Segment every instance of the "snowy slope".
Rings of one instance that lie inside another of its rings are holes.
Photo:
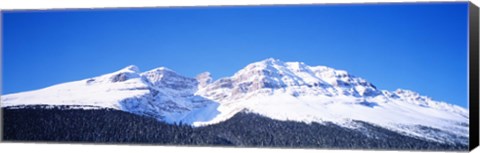
[[[141,73],[136,66],[130,66],[115,72],[88,79],[60,84],[37,90],[6,95],[1,97],[1,107],[39,104],[58,105],[77,105],[94,106],[117,109],[137,114],[151,116],[168,123],[181,122],[198,126],[218,123],[226,120],[241,111],[247,111],[263,115],[270,118],[280,120],[291,120],[305,122],[333,122],[345,127],[354,128],[360,128],[351,121],[358,120],[367,122],[405,134],[441,142],[468,144],[468,111],[461,107],[437,101],[409,90],[386,91],[377,89],[373,84],[362,78],[354,76],[343,70],[338,70],[324,66],[310,66],[300,62],[283,62],[276,59],[271,58],[250,64],[231,76],[213,81],[209,72],[201,73],[195,78],[185,77],[165,67],[161,67]],[[88,109],[97,107],[84,107]]]
[[[148,86],[146,82],[142,79],[138,73],[138,68],[135,66],[130,66],[115,72],[92,78],[60,84],[37,90],[12,94],[2,96],[1,99],[2,103],[2,107],[17,105],[42,104],[55,105],[86,105],[99,106],[108,108],[119,109],[121,108],[119,101],[127,98],[136,97],[141,97],[141,96],[149,93]]]
[[[148,106],[155,107],[155,114],[161,114],[162,120],[170,123],[179,122],[190,124],[196,121],[206,121],[210,120],[218,114],[217,108],[219,104],[215,102],[200,96],[194,95],[197,90],[198,82],[196,79],[183,76],[178,74],[172,70],[164,67],[160,67],[140,74],[147,79],[150,84],[151,96]],[[130,111],[134,110],[142,114],[144,110],[143,105],[137,106],[139,108],[133,108],[129,107],[126,109]]]
[[[264,115],[271,118],[281,120],[291,120],[307,122],[322,122],[327,121],[337,123],[344,126],[351,127],[350,122],[354,120],[361,120],[388,128],[395,131],[415,136],[426,137],[425,131],[419,130],[423,127],[435,128],[444,131],[446,135],[456,136],[443,141],[467,143],[465,137],[468,137],[468,111],[461,107],[442,102],[435,101],[412,91],[399,89],[392,92],[379,90],[372,84],[361,78],[353,76],[345,71],[337,70],[323,66],[309,66],[300,62],[284,62],[274,59],[268,59],[250,64],[230,77],[220,79],[208,85],[196,93],[222,103],[218,109],[221,113],[215,118],[208,122],[194,122],[196,126],[216,123],[228,119],[238,111],[246,110]],[[436,135],[426,136],[432,140],[440,140]]]
[[[143,73],[139,72],[137,67],[132,65],[115,72],[87,79],[60,84],[42,89],[6,95],[1,97],[1,107],[28,105],[81,105],[84,109],[111,108],[131,112],[137,114],[150,116],[170,123],[177,122],[192,123],[194,118],[196,121],[205,121],[211,119],[215,114],[218,104],[202,97],[193,95],[197,89],[196,84],[196,80],[181,76],[172,71],[167,68],[162,67],[149,71]]]

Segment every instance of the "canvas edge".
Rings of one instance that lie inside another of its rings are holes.
[[[479,26],[479,7],[470,1],[468,8],[468,15],[469,19],[468,28],[468,43],[469,61],[468,65],[469,69],[469,121],[469,150],[471,151],[479,146],[479,116],[480,118],[479,105],[480,101],[479,96],[479,85],[480,87],[479,78]],[[339,4],[343,5],[354,4],[392,4],[415,3],[449,3],[442,1],[421,1],[417,2],[386,2],[354,3],[325,3],[303,4],[277,4],[279,5],[271,4],[247,5],[242,5],[198,6],[148,6],[139,8],[135,7],[94,8],[97,10],[120,9],[139,9],[152,8],[150,9],[161,8],[204,7],[212,7],[251,6],[277,6],[314,5],[332,5]],[[5,12],[18,11],[35,11],[35,9],[2,9],[0,12],[0,33],[3,33],[3,15]],[[0,122],[0,142],[4,143],[6,142],[3,138],[3,114],[2,109],[0,109],[0,118],[2,122]],[[55,8],[47,10],[37,9],[41,11],[58,10],[90,10],[86,8],[66,8],[62,9]],[[2,34],[0,34],[0,59],[3,59],[3,41]],[[0,62],[0,83],[3,82],[3,62]],[[208,146],[181,146],[184,147],[210,147]],[[58,144],[71,144],[71,142],[63,143]],[[3,86],[0,85],[0,94]],[[22,143],[32,143],[31,141],[29,142],[19,142]],[[90,144],[88,143],[78,143],[81,144]],[[369,150],[372,151],[381,151],[379,150]],[[451,1],[455,3],[460,1]],[[267,148],[271,150],[276,148]],[[280,148],[284,150],[289,148]],[[53,143],[47,142],[48,145]],[[168,145],[164,145],[164,147],[168,147]],[[118,145],[117,143],[112,145]],[[325,148],[321,148],[322,151]]]
[[[470,140],[469,141],[469,150],[471,151],[476,148],[479,144],[479,115],[480,117],[479,110],[479,8],[473,3],[469,1],[469,25],[468,23],[469,29],[469,68],[469,115],[470,113],[469,122],[469,136]]]

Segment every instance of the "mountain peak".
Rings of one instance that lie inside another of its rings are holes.
[[[151,79],[156,78],[154,79],[157,80],[162,79],[165,75],[169,76],[173,75],[177,75],[177,73],[170,69],[165,67],[158,67],[142,73],[141,75],[146,76],[146,77]],[[156,82],[156,81],[152,81],[154,82]],[[151,81],[153,80],[149,80]]]
[[[130,66],[124,67],[124,68],[112,73],[103,76],[107,76],[111,82],[122,82],[130,79],[139,77],[139,69],[137,66],[133,65],[128,65]],[[89,82],[92,83],[92,81]]]
[[[206,86],[211,83],[213,79],[212,80],[211,73],[209,72],[205,72],[198,74],[196,77],[196,79],[199,83],[199,88],[202,88]]]
[[[310,66],[307,65],[303,62],[293,62],[295,61],[289,62],[285,62],[278,59],[272,58],[267,58],[267,59],[257,62],[253,63],[249,66],[246,67],[249,68],[257,68],[270,70],[277,71],[282,71],[287,70],[287,69],[291,71],[300,72],[300,71],[305,72],[310,71],[309,68]]]
[[[302,62],[283,62],[277,59],[272,58],[268,58],[258,62],[251,63],[237,72],[231,77],[224,78],[207,85],[207,88],[215,89],[219,89],[220,91],[213,91],[209,92],[216,97],[220,97],[241,98],[241,97],[249,94],[253,95],[260,94],[272,94],[275,92],[286,92],[296,97],[304,95],[322,95],[331,96],[340,95],[360,97],[364,96],[373,97],[382,93],[372,84],[361,78],[349,74],[345,71],[322,66],[309,66]],[[231,88],[233,95],[214,95],[222,92],[221,90],[230,90]]]
[[[413,101],[426,101],[433,100],[429,97],[421,95],[418,93],[410,90],[402,89],[398,89],[394,91],[395,94],[401,98],[406,99]]]
[[[399,89],[401,88],[397,89],[394,91],[396,94],[409,95],[420,95],[418,93],[410,90],[404,89]]]
[[[165,71],[176,72],[166,67],[161,66],[163,67],[158,67],[151,70],[149,70],[149,72],[152,71]]]
[[[128,72],[139,73],[139,68],[137,66],[133,65],[129,65],[125,67],[122,69],[118,71],[120,72]]]
[[[283,62],[281,60],[273,58],[270,57],[270,58],[265,59],[257,62],[251,63],[250,66],[258,67],[259,66],[266,67],[276,65],[283,65]]]
[[[159,67],[146,72],[144,72],[140,75],[146,78],[146,79],[156,87],[163,88],[167,88],[176,90],[191,89],[192,89],[197,86],[197,82],[196,79],[187,77],[179,74],[176,72],[168,68],[164,67]]]
[[[281,61],[279,59],[275,59],[275,58],[270,57],[261,61],[262,62],[276,62]]]

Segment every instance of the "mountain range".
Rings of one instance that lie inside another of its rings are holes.
[[[323,66],[309,66],[302,62],[286,62],[271,58],[249,64],[231,76],[214,80],[209,72],[202,73],[193,78],[185,76],[165,67],[156,68],[142,73],[138,67],[132,65],[111,73],[76,81],[63,83],[41,89],[5,95],[1,97],[2,108],[19,109],[27,106],[42,105],[47,107],[60,106],[72,106],[67,109],[78,109],[85,110],[108,109],[116,110],[153,118],[161,122],[172,124],[180,123],[200,128],[225,122],[239,114],[246,113],[253,113],[272,120],[283,122],[296,122],[308,124],[333,125],[348,129],[363,131],[367,135],[373,131],[366,130],[361,122],[380,127],[401,135],[443,144],[455,144],[468,145],[469,113],[465,108],[444,102],[438,101],[413,91],[402,89],[391,91],[378,89],[375,85],[360,77],[355,76],[345,71]]]

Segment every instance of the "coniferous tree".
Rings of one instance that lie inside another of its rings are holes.
[[[201,127],[192,127],[182,123],[168,124],[149,117],[141,116],[121,111],[109,109],[94,109],[90,110],[72,109],[66,109],[70,106],[61,106],[45,110],[45,106],[33,106],[17,109],[3,108],[3,140],[10,141],[41,141],[99,143],[131,143],[177,145],[241,146],[256,147],[332,148],[341,149],[392,149],[415,150],[467,150],[469,146],[461,144],[445,144],[403,135],[362,121],[356,121],[366,132],[354,129],[345,128],[332,123],[321,124],[317,123],[306,123],[291,121],[280,121],[250,113],[238,113],[228,120],[220,123]],[[437,130],[422,126],[422,130],[435,132]]]

